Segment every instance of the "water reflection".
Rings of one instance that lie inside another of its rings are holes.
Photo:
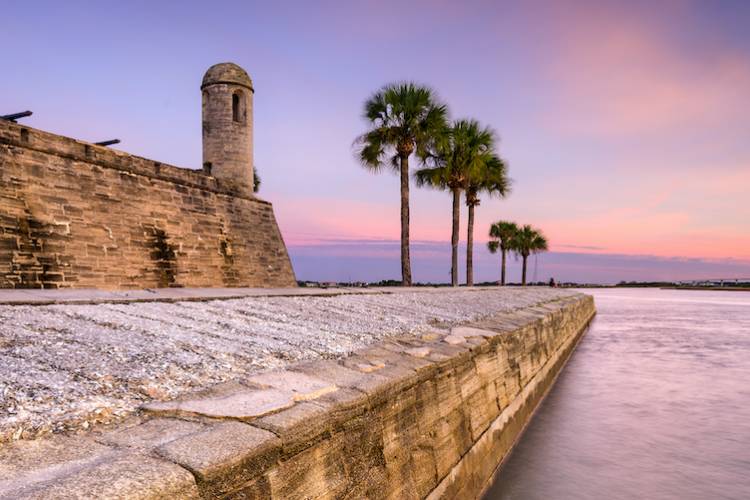
[[[750,499],[750,293],[638,289],[601,289],[586,292],[594,294],[599,314],[485,498],[492,499]]]

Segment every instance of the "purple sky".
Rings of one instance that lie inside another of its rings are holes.
[[[536,278],[601,282],[750,275],[750,2],[266,2],[50,2],[3,1],[5,46],[0,83],[0,112],[35,111],[27,125],[86,140],[122,139],[121,150],[181,166],[197,168],[201,161],[199,81],[207,68],[218,61],[234,61],[247,69],[255,83],[255,161],[263,180],[261,196],[273,203],[299,279],[377,279],[398,277],[398,181],[392,174],[371,175],[355,163],[351,141],[366,128],[360,117],[362,102],[383,83],[405,79],[430,84],[449,105],[453,118],[474,117],[496,129],[501,137],[500,153],[509,163],[515,190],[507,200],[482,200],[476,226],[478,280],[497,278],[497,260],[484,251],[488,224],[500,218],[536,225],[548,235],[553,251],[536,261]],[[450,198],[446,193],[414,188],[412,198],[415,280],[444,281],[449,278]]]

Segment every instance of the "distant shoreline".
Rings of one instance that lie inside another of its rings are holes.
[[[739,291],[750,292],[750,287],[736,287],[726,286],[722,287],[718,286],[711,287],[691,286],[673,286],[671,287],[659,287],[662,289],[687,290],[698,290],[721,291]]]
[[[719,286],[677,285],[666,282],[653,282],[618,284],[599,284],[571,283],[565,282],[555,284],[559,288],[581,289],[616,288],[622,289],[637,288],[651,288],[669,290],[695,290],[718,291],[750,291],[750,286],[746,286],[743,279],[742,286],[732,285]],[[396,280],[383,280],[379,282],[334,282],[298,281],[298,286],[302,287],[317,288],[378,288],[401,287],[400,282]],[[448,283],[415,282],[412,286],[417,288],[422,287],[428,288],[433,287],[439,288],[452,286]],[[498,286],[496,282],[480,282],[473,286],[477,288]],[[529,286],[544,287],[550,286],[546,282],[529,283]],[[521,283],[507,283],[505,288],[522,288]],[[465,288],[463,284],[458,288]]]

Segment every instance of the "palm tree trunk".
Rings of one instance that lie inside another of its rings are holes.
[[[501,249],[501,286],[505,286],[506,278],[506,250],[502,248]]]
[[[474,212],[475,206],[471,203],[468,207],[467,235],[466,274],[466,282],[467,286],[473,286],[473,240],[474,218]]]
[[[522,258],[523,259],[522,272],[522,285],[526,287],[526,280],[527,260],[527,256],[524,255]]]
[[[400,176],[401,184],[400,188],[401,194],[401,257],[402,279],[402,286],[412,286],[412,281],[410,259],[410,245],[409,240],[410,224],[409,201],[409,172],[408,155],[402,155],[400,158]]]
[[[458,286],[458,253],[459,231],[460,203],[460,189],[453,189],[452,224],[452,235],[451,239],[452,251],[451,279],[451,283],[454,287]]]

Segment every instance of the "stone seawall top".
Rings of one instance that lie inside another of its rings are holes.
[[[259,296],[236,299],[193,302],[28,306],[0,306],[0,443],[55,432],[85,428],[124,417],[146,401],[170,399],[185,392],[287,365],[296,361],[343,356],[383,338],[406,334],[418,335],[439,325],[450,325],[480,318],[487,314],[523,308],[574,294],[565,290],[541,288],[517,288],[431,289],[381,290],[331,296],[308,296],[306,290],[286,290],[287,297]],[[74,292],[78,297],[86,291]]]
[[[55,361],[32,354],[23,338],[8,339],[20,349],[3,354],[30,361],[23,369],[46,367],[52,376],[76,375],[68,383],[72,391],[119,367],[117,386],[129,391],[128,376],[139,375],[181,387],[177,398],[146,403],[141,413],[116,426],[97,425],[91,432],[12,442],[0,447],[0,498],[125,498],[129,499],[196,498],[286,499],[291,498],[478,498],[500,462],[505,457],[570,355],[595,312],[591,297],[558,289],[424,289],[336,296],[252,298],[201,303],[151,303],[6,307],[15,311],[29,310],[12,326],[38,329],[34,338],[51,340],[47,348],[74,343],[55,360],[68,367],[55,369]],[[89,342],[98,356],[112,364],[83,369],[97,357],[68,359]],[[253,372],[255,355],[284,369]],[[232,380],[206,388],[205,369]],[[80,395],[98,396],[88,387]],[[44,404],[43,393],[33,400]]]

